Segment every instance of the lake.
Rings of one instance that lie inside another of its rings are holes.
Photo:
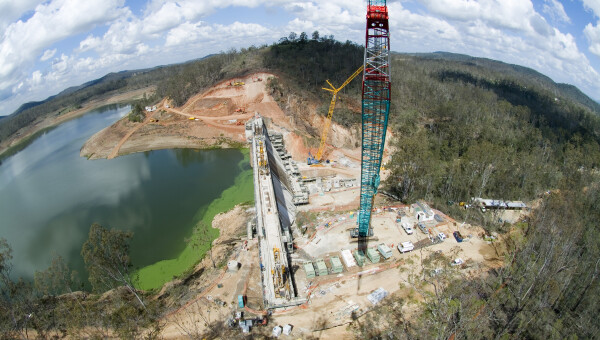
[[[87,237],[91,223],[98,223],[106,227],[134,231],[130,256],[135,267],[142,267],[164,259],[176,257],[185,247],[185,238],[190,236],[193,227],[201,216],[197,216],[198,211],[220,196],[248,166],[241,151],[234,149],[204,150],[164,150],[133,154],[109,160],[88,160],[79,156],[80,147],[92,135],[127,114],[130,107],[119,108],[114,107],[93,111],[41,134],[19,152],[3,160],[0,166],[0,237],[6,238],[13,249],[13,275],[32,279],[34,271],[46,269],[56,254],[65,258],[70,267],[82,273],[84,268],[80,250]]]

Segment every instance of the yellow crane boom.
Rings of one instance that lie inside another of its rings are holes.
[[[320,162],[322,157],[331,123],[332,117],[334,110],[337,97],[337,93],[341,90],[363,71],[364,65],[363,65],[352,74],[339,88],[335,88],[328,80],[326,80],[331,88],[323,88],[324,90],[332,92],[333,96],[331,100],[328,113],[322,133],[320,144],[318,151],[316,155],[315,160]]]

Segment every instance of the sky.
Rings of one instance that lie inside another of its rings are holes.
[[[364,46],[366,0],[84,0],[0,0],[0,115],[10,114],[23,103],[44,99],[65,89],[103,76],[108,73],[182,62],[219,52],[272,43],[291,33],[319,31],[320,35],[332,35],[339,41],[350,40]],[[390,19],[391,50],[398,52],[425,52],[444,51],[494,59],[532,68],[550,77],[557,82],[573,84],[593,99],[600,101],[600,0],[388,0]]]

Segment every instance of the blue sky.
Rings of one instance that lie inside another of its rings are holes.
[[[331,0],[327,1],[279,0],[0,0],[0,115],[10,114],[24,102],[44,99],[65,89],[113,72],[180,62],[231,49],[271,43],[293,31],[311,33],[317,29],[321,35],[333,35],[340,41],[350,40],[364,45],[366,0]],[[549,76],[556,81],[575,85],[592,98],[600,98],[600,0],[388,0],[393,50],[399,52],[422,52],[447,51],[494,59],[530,67]]]

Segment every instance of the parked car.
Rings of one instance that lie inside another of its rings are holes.
[[[413,230],[410,225],[406,222],[402,222],[401,225],[402,227],[408,235],[409,235],[413,234]]]
[[[457,258],[451,262],[451,266],[458,266],[463,264],[464,262],[461,258]]]
[[[411,251],[414,249],[414,245],[409,241],[405,242],[403,242],[397,246],[398,249],[400,253],[404,253],[410,251]]]
[[[459,242],[459,243],[463,241],[463,238],[459,231],[455,231],[454,230],[453,235],[457,242]]]
[[[442,242],[446,239],[446,235],[442,232],[439,232],[437,236],[439,241]]]
[[[420,222],[416,225],[418,225],[418,227],[421,231],[422,232],[425,234],[427,234],[428,233],[426,228],[424,224],[421,222]]]

